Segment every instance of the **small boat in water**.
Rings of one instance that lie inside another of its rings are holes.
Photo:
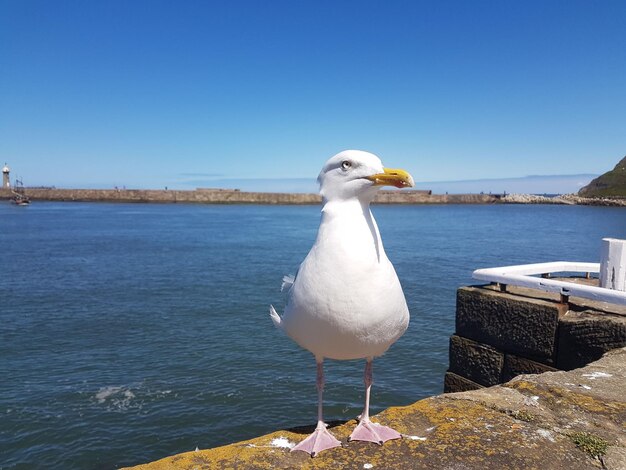
[[[15,185],[12,189],[13,196],[11,199],[14,204],[21,206],[25,206],[30,204],[30,199],[25,193],[25,191],[22,180],[15,179]]]

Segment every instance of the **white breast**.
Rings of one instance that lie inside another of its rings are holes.
[[[300,345],[317,356],[335,359],[353,359],[380,356],[404,333],[408,325],[409,315],[402,289],[394,269],[384,251],[375,221],[367,205],[361,205],[357,200],[325,207],[316,242],[298,271],[283,318],[285,332]]]

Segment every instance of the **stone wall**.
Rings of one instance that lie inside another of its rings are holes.
[[[450,339],[449,369],[444,378],[444,392],[453,392],[471,390],[507,382],[517,375],[578,368],[598,359],[609,350],[626,346],[626,307],[574,297],[564,300],[558,295],[530,289],[508,286],[504,292],[494,285],[459,288],[457,295],[456,320],[456,332]],[[572,282],[597,284],[597,280],[570,278]]]
[[[201,189],[185,191],[177,190],[96,189],[26,188],[26,193],[32,201],[73,201],[96,202],[179,203],[232,204],[321,204],[321,198],[318,194],[306,193],[286,193],[248,192],[231,189]],[[472,194],[434,195],[429,191],[417,190],[405,190],[401,191],[380,191],[374,202],[380,204],[476,204],[493,203],[497,201],[497,196]],[[13,196],[10,191],[0,189],[0,199],[8,199]]]
[[[247,192],[234,189],[219,189],[201,188],[194,190],[164,190],[120,189],[68,189],[46,188],[26,188],[26,193],[31,200],[58,201],[163,203],[242,204],[321,204],[321,198],[318,194],[308,193],[291,193]],[[496,194],[434,194],[426,190],[403,190],[381,190],[373,202],[377,204],[492,204],[496,203],[517,204],[572,204],[615,206],[626,206],[626,199],[616,199],[584,198],[573,195],[568,195],[552,198],[530,195],[510,195],[504,196]],[[0,200],[10,199],[12,195],[10,190],[0,188]]]

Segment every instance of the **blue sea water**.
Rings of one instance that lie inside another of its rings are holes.
[[[28,208],[0,202],[0,468],[110,468],[147,462],[172,454],[229,443],[283,428],[316,422],[315,364],[312,357],[274,329],[267,313],[270,302],[281,312],[285,299],[280,290],[282,275],[295,272],[314,240],[319,220],[318,206],[246,206],[34,203]],[[558,260],[598,261],[601,237],[626,238],[626,208],[519,205],[444,205],[440,206],[377,206],[373,208],[389,258],[395,263],[412,315],[410,329],[374,366],[373,413],[393,405],[404,405],[442,391],[443,376],[447,366],[448,337],[454,330],[455,290],[472,282],[471,273],[475,268]],[[361,411],[363,361],[326,361],[325,419],[351,419]]]

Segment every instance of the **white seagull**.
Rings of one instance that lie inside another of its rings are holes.
[[[382,445],[385,441],[402,437],[397,431],[369,420],[369,408],[373,358],[382,355],[408,329],[409,313],[403,291],[393,266],[385,254],[378,228],[370,209],[370,204],[380,186],[389,185],[401,188],[414,186],[413,178],[404,170],[383,168],[380,158],[371,153],[355,150],[346,150],[327,160],[318,178],[323,204],[321,221],[316,241],[300,267],[295,278],[284,277],[283,288],[289,288],[288,301],[282,318],[270,305],[270,314],[275,326],[282,330],[298,344],[314,354],[317,365],[318,423],[314,432],[291,450],[305,451],[313,456],[325,449],[340,446],[340,442],[327,429],[322,412],[324,380],[323,369],[323,358],[341,360],[366,358],[364,379],[365,385],[365,405],[358,424],[349,439],[375,442]]]

